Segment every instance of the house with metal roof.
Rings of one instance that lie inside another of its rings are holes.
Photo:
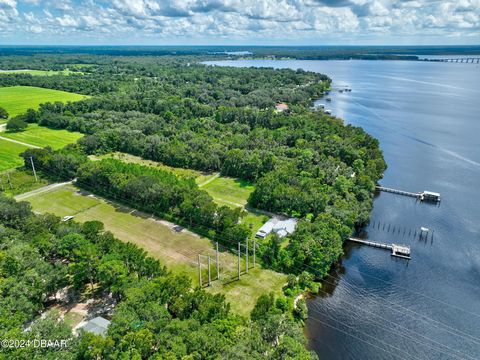
[[[95,334],[105,336],[107,332],[110,321],[102,317],[96,317],[86,322],[77,328],[79,329],[77,330],[81,330]]]
[[[284,237],[294,232],[298,221],[298,219],[292,218],[288,218],[284,219],[277,217],[275,217],[268,220],[257,232],[256,237],[260,238],[264,238],[272,232],[276,234],[280,237]]]

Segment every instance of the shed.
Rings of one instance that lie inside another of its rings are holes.
[[[95,317],[79,327],[79,329],[98,335],[100,335],[105,336],[107,332],[108,327],[110,323],[110,321],[102,317]]]

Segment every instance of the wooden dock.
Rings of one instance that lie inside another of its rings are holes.
[[[380,243],[362,239],[354,237],[350,237],[348,240],[353,242],[358,243],[369,246],[383,249],[391,251],[391,256],[399,257],[406,259],[410,259],[410,246],[406,245],[390,244]]]
[[[376,186],[377,189],[381,191],[386,192],[412,197],[419,198],[421,197],[422,193],[418,193],[410,192],[405,191],[391,188],[380,186]]]
[[[430,201],[439,202],[440,200],[440,194],[438,193],[433,192],[429,191],[417,192],[419,193],[405,191],[386,187],[380,186],[376,186],[376,189],[380,191],[396,194],[406,196],[413,197],[418,199],[421,201]]]

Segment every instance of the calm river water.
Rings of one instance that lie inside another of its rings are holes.
[[[348,243],[341,263],[327,280],[319,297],[308,301],[309,315],[305,329],[311,348],[323,359],[480,359],[480,66],[473,64],[385,61],[216,61],[217,65],[299,68],[328,74],[333,80],[333,87],[350,86],[353,91],[346,93],[331,91],[331,102],[319,101],[348,123],[360,126],[379,140],[389,167],[381,181],[381,185],[416,192],[427,190],[441,193],[442,200],[439,206],[415,202],[414,198],[382,193],[376,197],[370,225],[365,228],[365,236],[378,242],[410,244],[413,258],[409,261],[391,257],[388,251]],[[422,225],[435,231],[426,239],[419,239],[418,230]]]

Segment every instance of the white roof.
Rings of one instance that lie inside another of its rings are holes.
[[[82,330],[99,335],[105,335],[107,331],[110,321],[102,317],[97,317],[88,321],[83,325],[81,327]]]
[[[259,236],[264,237],[272,232],[272,231],[276,233],[281,237],[293,233],[296,227],[298,220],[294,218],[289,218],[284,220],[277,218],[271,218],[257,231],[256,235]],[[283,235],[280,235],[280,231]]]

